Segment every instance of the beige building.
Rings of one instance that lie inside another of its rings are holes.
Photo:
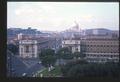
[[[19,53],[20,57],[27,58],[25,57],[32,58],[37,58],[38,56],[37,42],[36,40],[20,40],[19,43]]]
[[[118,62],[119,60],[119,40],[118,38],[114,39],[116,38],[109,38],[111,37],[106,38],[102,38],[100,35],[100,38],[96,36],[93,36],[98,38],[94,38],[91,36],[93,38],[88,37],[90,38],[86,38],[80,39],[81,38],[77,39],[79,38],[75,39],[77,38],[69,39],[64,39],[62,42],[62,47],[71,47],[71,49],[73,53],[76,52],[83,52],[84,56],[85,54],[86,56],[85,58],[90,62],[105,62],[109,60],[110,61]]]

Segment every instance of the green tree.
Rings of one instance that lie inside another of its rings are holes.
[[[76,62],[71,62],[67,64],[62,67],[61,66],[61,70],[64,76],[69,77],[96,77],[107,78],[105,77],[110,78],[119,78],[120,76],[120,69],[119,71],[120,67],[118,63],[111,62],[105,63],[88,63],[82,60],[81,62],[81,60]]]
[[[54,50],[50,49],[45,49],[44,51],[43,49],[39,55],[39,57],[43,65],[46,67],[54,66],[55,62],[56,62],[56,58]]]
[[[62,61],[62,60],[66,60],[73,59],[73,55],[70,49],[66,47],[59,49],[56,54],[57,58],[59,62],[60,65]]]
[[[84,60],[84,59],[86,55],[84,54],[83,54],[82,50],[81,52],[77,52],[73,53],[73,58],[76,60],[80,60],[78,59]]]
[[[60,60],[61,58],[64,59],[72,59],[73,58],[72,53],[70,49],[66,47],[62,48],[57,52],[57,56]]]
[[[73,60],[69,62],[65,65],[62,65],[61,68],[61,70],[63,74],[63,76],[68,76],[68,73],[70,69],[79,64],[82,65],[89,63],[88,62],[84,60],[79,60],[75,61]],[[76,69],[76,68],[75,67],[75,69]]]

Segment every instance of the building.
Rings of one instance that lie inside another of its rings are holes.
[[[108,36],[96,35],[97,36],[93,35],[95,36],[84,36],[83,38],[79,38],[65,39],[62,41],[62,47],[67,47],[72,50],[73,54],[75,52],[82,52],[86,57],[84,58],[86,58],[88,62],[104,62],[111,61],[118,62],[119,60],[119,39],[117,38],[112,38],[112,36]]]
[[[85,30],[85,34],[88,35],[102,35],[111,34],[112,31],[107,29],[102,28],[99,28],[95,29],[89,29]]]
[[[23,35],[24,34],[20,33],[17,35],[17,39],[20,40],[21,40]]]
[[[82,47],[84,48],[83,51],[86,56],[87,60],[91,62],[91,61],[94,62],[106,62],[108,60],[112,60],[116,62],[120,61],[119,60],[119,40],[115,39],[86,39],[88,40],[83,40],[82,43],[83,44]]]
[[[25,57],[30,58],[37,58],[38,56],[38,52],[37,47],[38,49],[37,45],[37,41],[35,40],[20,40],[19,43],[19,53],[20,57],[27,58]]]
[[[20,57],[27,58],[25,57],[32,58],[37,58],[40,52],[45,49],[49,49],[47,48],[55,50],[55,53],[61,46],[60,47],[61,43],[61,40],[56,38],[50,38],[46,37],[36,38],[37,37],[33,38],[23,39],[19,41],[19,53]]]
[[[67,47],[73,52],[71,53],[80,52],[81,48],[80,50],[81,46],[81,40],[77,39],[72,39],[68,40],[70,39],[66,40],[68,39],[62,41],[62,47]]]

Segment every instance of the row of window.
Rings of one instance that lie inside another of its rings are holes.
[[[119,57],[119,55],[97,55],[91,54],[87,54],[88,57],[112,57],[110,58],[115,57]]]
[[[93,47],[86,47],[88,48],[83,48],[83,49],[95,51],[97,50],[98,51],[107,51],[105,50],[110,51],[112,50],[113,52],[113,50],[116,51],[120,48],[104,48],[106,47],[101,48],[95,47],[97,48]]]
[[[89,62],[107,62],[109,60],[103,59],[98,59],[100,60],[96,59],[98,60],[92,59],[86,60]],[[119,62],[119,59],[114,59],[111,61],[118,62]]]
[[[80,46],[85,48],[90,47],[114,47],[115,49],[115,47],[119,48],[119,45],[73,45],[76,46]],[[69,44],[64,44],[67,45],[69,46]]]
[[[91,53],[89,52],[94,53],[118,53],[120,52],[112,51],[87,51],[83,50],[84,52],[88,52]]]
[[[119,47],[119,45],[85,45],[83,46],[90,47]]]
[[[32,51],[28,48],[30,47],[28,46],[25,47],[25,52],[27,53],[32,52],[33,53],[35,50],[34,46],[33,48],[32,46]],[[21,47],[21,51],[22,53],[24,49],[22,48]]]
[[[89,50],[80,50],[84,52],[88,52],[91,53],[89,52],[94,53],[114,53],[112,54],[116,53],[119,53],[119,51],[101,51],[99,50],[95,51],[91,50],[93,51]]]
[[[106,41],[108,42],[104,41],[105,42],[101,41],[98,41],[100,42],[96,41],[95,42],[93,41],[89,41],[84,43],[93,44],[97,44],[95,43],[99,44],[97,43],[102,44],[116,44],[117,43],[118,45],[118,41]]]

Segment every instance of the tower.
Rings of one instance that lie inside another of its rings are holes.
[[[20,33],[18,35],[18,40],[21,40],[23,35],[24,34]]]

